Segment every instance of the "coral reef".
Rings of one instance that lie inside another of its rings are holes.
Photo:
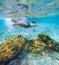
[[[19,36],[15,37],[7,41],[2,45],[0,47],[0,65],[3,65],[4,62],[4,65],[5,65],[5,63],[9,61],[13,58],[19,53],[25,42],[25,38],[21,37],[22,36]]]
[[[0,65],[8,65],[6,63],[10,62],[10,61],[20,53],[22,52],[20,51],[25,51],[31,53],[40,53],[46,49],[48,49],[48,48],[54,51],[59,52],[59,43],[54,40],[49,36],[44,34],[40,34],[39,33],[38,38],[30,40],[27,40],[29,39],[22,37],[24,36],[19,35],[10,39],[1,45],[0,46]]]
[[[50,49],[58,52],[59,52],[59,43],[51,38],[49,35],[39,34],[38,36],[38,40],[40,40],[46,44],[48,49],[49,47]]]
[[[41,41],[40,41],[36,39],[37,40],[30,40],[29,43],[26,44],[25,49],[27,51],[33,53],[39,53],[46,49],[46,44]]]

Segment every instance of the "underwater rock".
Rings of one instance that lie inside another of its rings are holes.
[[[11,59],[12,61],[12,57],[13,58],[18,54],[25,43],[26,39],[21,36],[16,36],[18,37],[15,37],[7,41],[0,46],[0,65],[6,65],[6,63],[8,63]]]
[[[46,44],[48,49],[49,47],[50,49],[55,51],[58,52],[59,52],[59,43],[51,38],[49,35],[39,34],[38,36],[38,40],[40,40]]]

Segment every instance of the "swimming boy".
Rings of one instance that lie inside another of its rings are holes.
[[[14,23],[14,25],[18,25],[24,27],[24,28],[28,28],[31,27],[36,26],[36,23],[35,22],[27,23],[26,22],[24,23],[19,22],[14,20],[12,20]]]

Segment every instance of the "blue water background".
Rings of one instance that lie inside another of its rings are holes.
[[[27,37],[28,39],[36,38],[38,34],[40,33],[40,34],[47,34],[50,35],[54,39],[56,40],[59,41],[59,15],[55,15],[55,16],[42,17],[42,18],[30,18],[30,17],[27,17],[26,21],[27,20],[27,22],[29,22],[29,23],[33,21],[35,21],[36,22],[36,26],[35,27],[25,28],[19,26],[14,26],[12,25],[12,21],[10,20],[10,23],[8,23],[9,22],[9,20],[3,18],[3,19],[0,19],[0,45],[2,42],[4,42],[15,35],[21,34],[23,36]],[[6,20],[8,21],[6,22]],[[7,23],[8,23],[8,24]]]

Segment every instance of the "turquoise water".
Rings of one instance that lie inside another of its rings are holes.
[[[24,19],[25,18],[19,18],[19,22],[20,21],[26,22],[25,21],[29,22],[34,21],[36,22],[36,26],[35,27],[25,28],[18,26],[13,26],[13,22],[11,20],[13,19],[3,18],[5,19],[0,19],[0,41],[1,43],[0,44],[6,40],[10,38],[15,35],[22,34],[20,35],[25,36],[30,39],[35,38],[36,38],[39,33],[44,34],[48,34],[49,35],[54,39],[58,41],[59,41],[59,15],[54,15],[56,16],[51,16],[39,18],[32,18],[28,17]]]
[[[58,16],[59,12],[59,0],[9,0],[11,1],[7,0],[0,0],[0,44],[4,44],[2,43],[4,42],[10,38],[17,35],[21,34],[23,36],[27,37],[29,39],[36,38],[38,34],[47,34],[57,41],[59,42],[59,14]],[[27,53],[24,51],[23,53],[22,51],[21,58],[20,60],[20,55],[15,59],[11,61],[8,65],[59,65],[59,52],[56,52],[52,50],[47,50],[47,49],[40,54]],[[31,21],[35,21],[37,26],[28,28],[24,28],[19,26],[13,26],[12,18],[15,18],[15,20],[23,22],[28,22],[30,23]],[[22,5],[24,5],[28,7],[29,8],[23,7],[23,10],[22,7],[21,9]],[[17,5],[20,4],[21,4],[21,6]]]

